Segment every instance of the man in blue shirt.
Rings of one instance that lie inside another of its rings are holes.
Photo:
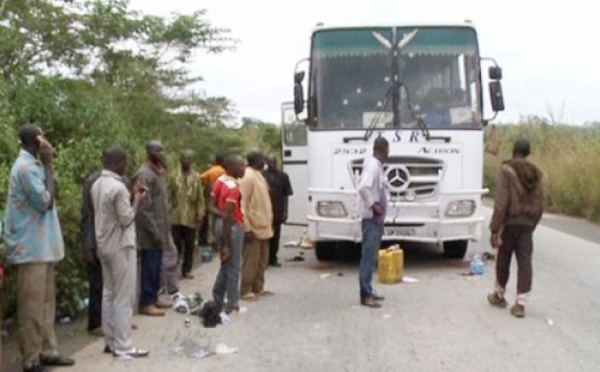
[[[21,151],[11,170],[5,232],[5,245],[8,264],[17,265],[17,278],[18,332],[24,371],[45,371],[44,366],[65,366],[74,364],[73,360],[59,354],[57,340],[54,328],[55,310],[55,283],[54,264],[64,258],[64,245],[56,209],[54,208],[55,194],[53,167],[53,148],[44,137],[41,128],[34,124],[26,124],[20,130]]]

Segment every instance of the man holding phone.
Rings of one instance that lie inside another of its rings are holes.
[[[24,371],[45,371],[44,366],[69,366],[75,364],[74,360],[58,354],[58,343],[54,328],[55,314],[55,264],[64,258],[64,243],[55,204],[55,192],[53,168],[53,149],[50,143],[45,139],[41,128],[34,124],[25,124],[19,131],[21,146],[20,153],[11,170],[5,232],[5,244],[8,263],[17,266],[17,299],[18,333]]]

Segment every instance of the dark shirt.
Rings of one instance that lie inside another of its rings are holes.
[[[285,199],[294,194],[287,174],[279,170],[273,171],[269,171],[262,172],[269,185],[271,201],[273,212],[273,223],[282,223],[286,213],[285,206],[286,208]]]
[[[138,208],[136,219],[137,235],[138,243],[141,249],[162,249],[166,248],[170,241],[170,229],[169,206],[167,189],[164,176],[160,174],[148,163],[144,163],[137,172],[132,181],[134,185],[139,182],[147,187],[148,189]]]
[[[82,193],[81,218],[80,222],[81,244],[82,252],[91,251],[96,251],[95,225],[94,222],[94,210],[91,198],[91,188],[93,184],[100,176],[101,172],[97,171],[90,175],[85,181]]]

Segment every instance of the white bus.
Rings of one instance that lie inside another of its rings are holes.
[[[312,33],[307,82],[299,62],[294,77],[294,103],[283,106],[284,148],[284,169],[290,174],[295,194],[290,203],[290,223],[307,223],[308,238],[316,243],[316,254],[319,259],[331,258],[336,246],[353,246],[344,242],[361,242],[361,228],[356,187],[360,178],[364,158],[372,153],[373,139],[382,135],[390,142],[390,157],[385,167],[389,203],[385,221],[384,240],[438,243],[448,258],[463,258],[469,242],[480,239],[483,218],[481,211],[481,197],[488,191],[482,187],[483,179],[484,127],[481,64],[476,30],[469,24],[432,26],[426,25],[354,27],[317,27]],[[501,85],[501,70],[491,58],[493,64],[489,69],[489,86],[492,110],[496,113],[504,109]]]

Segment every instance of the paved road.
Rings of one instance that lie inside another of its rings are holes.
[[[525,319],[515,319],[506,311],[490,307],[484,298],[493,285],[493,270],[489,262],[483,277],[462,276],[468,270],[468,261],[445,261],[436,247],[406,250],[405,274],[419,281],[411,284],[376,285],[377,290],[387,296],[383,309],[370,309],[358,306],[357,264],[336,262],[327,264],[317,262],[312,251],[304,251],[298,248],[282,248],[283,260],[304,254],[305,262],[286,262],[283,268],[268,269],[267,284],[277,295],[252,303],[243,303],[249,311],[232,317],[231,324],[213,329],[203,328],[198,319],[193,319],[190,329],[184,327],[184,317],[172,311],[163,319],[136,317],[139,330],[134,333],[134,344],[152,349],[149,359],[123,362],[101,354],[102,340],[86,337],[84,342],[80,341],[73,355],[77,361],[76,371],[243,371],[516,371],[596,371],[600,362],[600,247],[593,242],[596,226],[563,217],[547,216],[535,235],[534,278],[534,294]],[[205,296],[209,294],[218,263],[214,261],[196,269],[196,280],[184,283],[183,289],[186,293],[198,290]],[[219,342],[239,349],[238,354],[214,355],[196,360],[193,355],[200,350],[214,350]],[[481,242],[470,245],[468,256],[486,251],[488,235]],[[284,241],[298,238],[301,228],[289,227],[284,230]],[[548,226],[553,225],[567,231],[572,224],[579,238]],[[515,282],[511,280],[507,297],[514,302]],[[171,346],[179,346],[180,353],[174,353]]]

